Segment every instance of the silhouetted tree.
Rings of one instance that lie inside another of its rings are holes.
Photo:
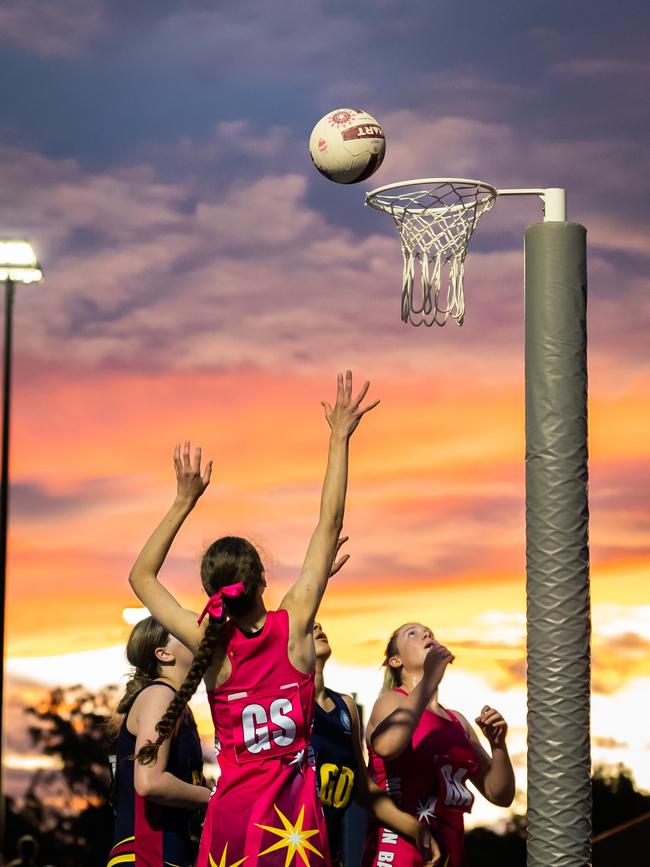
[[[24,802],[18,811],[14,802],[8,802],[6,853],[9,857],[15,850],[17,837],[29,832],[39,839],[41,863],[52,863],[60,867],[104,867],[112,840],[113,814],[109,801],[111,783],[108,761],[111,744],[106,731],[106,722],[114,702],[115,690],[111,687],[96,694],[79,687],[51,690],[39,705],[25,709],[33,720],[28,730],[33,745],[56,760],[56,768],[36,770],[24,798]]]
[[[622,765],[615,767],[600,767],[595,770],[592,779],[593,805],[593,826],[594,836],[608,830],[613,829],[650,812],[650,794],[643,793],[636,788],[632,773]],[[466,846],[470,867],[526,867],[526,816],[512,816],[505,833],[499,834],[488,828],[476,828],[466,834]],[[650,851],[650,821],[622,831],[594,845],[593,867],[615,863],[634,863],[640,852]]]
[[[592,777],[593,797],[593,824],[594,836],[644,814],[650,812],[650,794],[640,792],[636,787],[632,773],[621,764],[614,768],[601,767],[596,769]]]
[[[503,833],[497,833],[489,828],[478,827],[468,832],[465,837],[465,842],[468,861],[470,867],[526,867],[526,817],[513,814],[510,819]]]

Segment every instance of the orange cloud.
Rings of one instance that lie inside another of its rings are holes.
[[[296,576],[316,519],[328,435],[318,401],[332,397],[332,377],[282,376],[251,369],[224,372],[158,373],[95,372],[92,376],[75,376],[70,369],[52,367],[32,377],[17,390],[12,460],[16,507],[11,524],[8,640],[11,654],[41,653],[43,642],[54,652],[121,641],[120,611],[132,601],[126,578],[136,553],[174,495],[171,450],[175,442],[191,436],[215,462],[214,481],[175,544],[163,577],[188,604],[199,608],[198,559],[204,544],[226,531],[251,536],[266,551],[271,579],[282,589]],[[510,611],[511,588],[523,585],[524,542],[523,411],[520,389],[468,380],[462,394],[432,378],[381,377],[372,386],[383,403],[363,424],[351,445],[351,476],[346,526],[352,558],[346,574],[333,582],[327,605],[366,605],[368,588],[377,587],[377,606],[393,610],[393,587],[405,588],[413,603],[420,587],[432,587],[431,610],[436,613],[441,595],[450,600],[444,622],[458,622],[458,592],[469,583],[477,589],[477,611],[498,596]],[[646,456],[642,425],[644,387],[593,400],[592,542],[600,571],[610,562],[628,562],[634,524],[647,510],[646,496],[634,487]],[[364,616],[352,633],[371,640],[371,617]],[[346,644],[353,657],[369,657]]]

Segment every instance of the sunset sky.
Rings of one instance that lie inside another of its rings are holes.
[[[47,274],[44,284],[18,290],[15,319],[7,649],[10,674],[7,761],[16,788],[39,759],[29,753],[22,707],[47,684],[117,682],[127,669],[119,648],[128,632],[122,611],[137,604],[127,584],[128,567],[174,495],[172,447],[188,437],[214,459],[213,483],[178,538],[162,577],[188,606],[203,607],[197,567],[202,547],[224,532],[249,536],[265,554],[273,604],[296,575],[316,519],[328,434],[319,401],[334,399],[335,373],[349,366],[383,403],[354,433],[346,524],[351,560],[329,589],[320,617],[335,647],[331,682],[372,702],[385,639],[394,627],[413,618],[426,621],[458,656],[440,698],[472,718],[488,702],[509,716],[520,785],[525,771],[524,610],[523,230],[542,216],[538,200],[500,200],[481,221],[466,264],[466,324],[417,330],[399,321],[400,246],[390,219],[362,207],[366,189],[412,176],[480,177],[498,187],[567,186],[569,215],[589,231],[590,472],[594,674],[594,759],[631,766],[639,783],[650,789],[649,735],[638,722],[650,713],[650,437],[648,143],[649,6],[639,0],[525,3],[436,0],[290,0],[281,4],[154,0],[25,0],[1,4],[0,235],[29,237]],[[361,105],[380,121],[388,138],[385,163],[366,185],[338,187],[314,172],[305,147],[312,126],[328,109]]]

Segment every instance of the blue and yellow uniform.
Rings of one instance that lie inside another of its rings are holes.
[[[109,856],[107,867],[130,865],[137,867],[189,867],[195,862],[190,840],[190,822],[193,810],[164,806],[143,798],[136,793],[134,782],[134,759],[136,737],[128,730],[125,716],[118,736],[114,788],[115,823],[114,844]],[[193,715],[188,707],[182,717],[176,735],[172,738],[166,770],[184,782],[198,784],[202,781],[202,754],[200,741]],[[155,684],[174,688],[161,681],[154,681],[144,689]]]
[[[350,712],[341,694],[326,688],[326,694],[334,703],[334,708],[329,713],[316,704],[314,723],[310,744],[316,763],[320,796],[326,821],[331,857],[333,865],[342,864],[343,850],[343,818],[353,795],[358,764],[353,743],[352,722]]]

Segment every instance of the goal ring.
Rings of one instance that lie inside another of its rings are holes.
[[[492,207],[500,191],[486,182],[470,179],[442,178],[427,178],[403,181],[384,185],[367,193],[364,201],[367,206],[391,215],[401,235],[403,260],[402,299],[402,320],[417,325],[444,325],[450,316],[462,325],[464,314],[464,262],[469,242],[479,217]]]

